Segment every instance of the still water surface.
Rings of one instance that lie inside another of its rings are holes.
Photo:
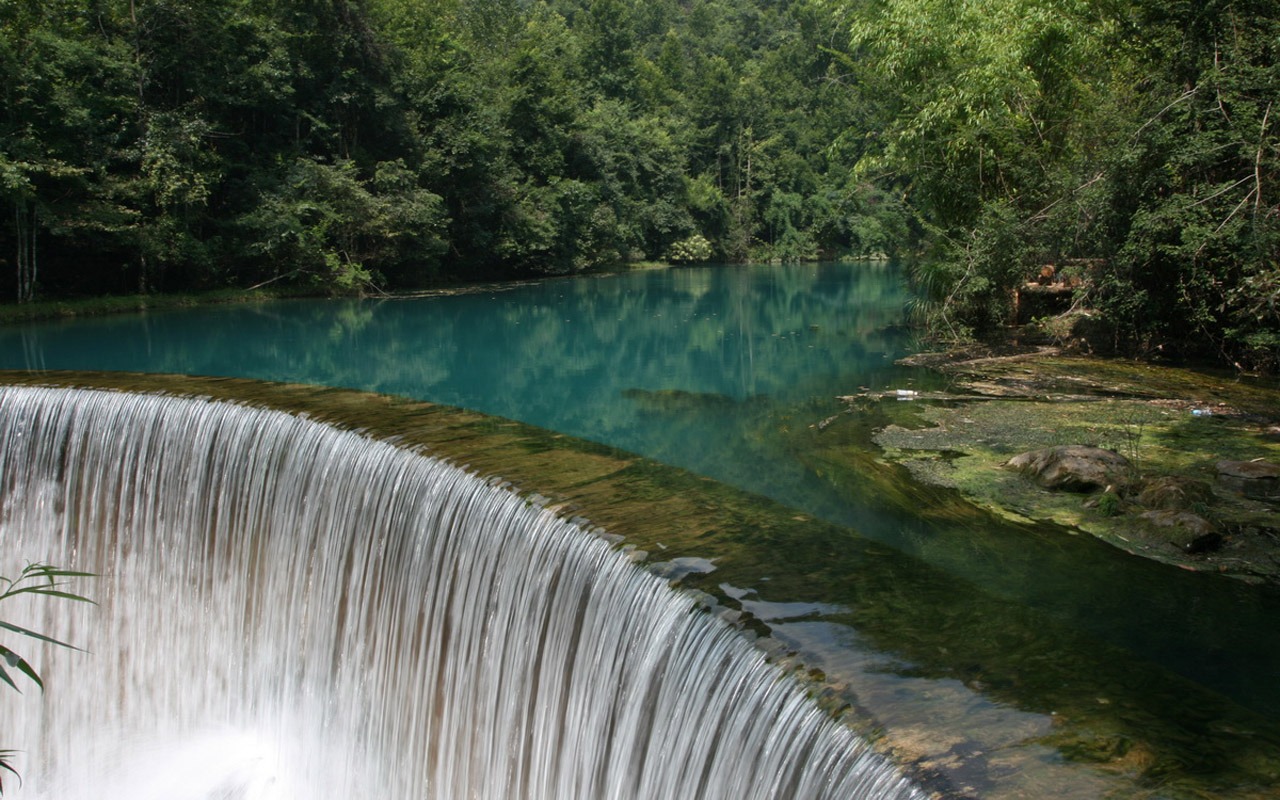
[[[1086,537],[995,522],[927,520],[887,508],[853,481],[835,481],[806,459],[797,433],[843,410],[837,395],[920,384],[931,378],[893,364],[911,345],[899,324],[908,297],[897,269],[883,265],[822,265],[676,269],[534,283],[447,296],[364,300],[288,301],[26,325],[0,329],[0,368],[36,370],[116,370],[230,376],[337,386],[401,395],[499,415],[640,453],[763,495],[854,530],[859,545],[794,555],[824,582],[818,604],[775,603],[752,587],[719,587],[791,644],[834,661],[868,658],[853,639],[871,636],[877,646],[912,658],[832,666],[852,671],[891,673],[907,683],[866,684],[863,698],[881,718],[910,713],[888,701],[877,705],[876,693],[958,691],[968,704],[956,727],[972,727],[976,715],[998,716],[1003,730],[1026,726],[1033,738],[1053,733],[1058,706],[1108,706],[1107,723],[1131,739],[1135,728],[1161,728],[1162,746],[1184,761],[1218,744],[1217,734],[1201,730],[1219,700],[1270,725],[1280,719],[1280,597],[1274,591],[1183,572],[1127,556]],[[1211,759],[1200,768],[1225,773],[1231,768]],[[1059,685],[1037,686],[1032,675],[1048,676]],[[881,550],[883,567],[866,572]],[[928,690],[908,682],[932,680]],[[908,594],[895,610],[893,595]]]
[[[803,507],[823,502],[823,490],[799,464],[776,461],[778,442],[762,439],[770,427],[780,432],[816,421],[795,410],[815,400],[834,414],[836,396],[909,378],[892,361],[906,352],[907,338],[899,324],[907,297],[898,272],[886,265],[831,265],[678,269],[544,282],[453,296],[382,300],[298,300],[246,306],[220,306],[127,316],[53,322],[0,330],[0,368],[116,370],[241,377],[356,388],[448,404],[510,418],[646,455]],[[856,506],[826,497],[825,517],[857,512]]]

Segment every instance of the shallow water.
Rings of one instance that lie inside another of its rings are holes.
[[[788,548],[785,562],[691,577],[689,583],[722,594],[828,673],[850,675],[870,714],[901,734],[955,741],[953,783],[962,784],[971,765],[982,793],[1016,793],[994,754],[1016,747],[1047,763],[1104,761],[1131,772],[1123,742],[1106,758],[1085,751],[1097,744],[1054,739],[1056,711],[1095,715],[1101,738],[1158,730],[1162,757],[1231,786],[1237,769],[1216,753],[1241,741],[1212,727],[1228,707],[1267,727],[1280,720],[1280,595],[1272,591],[1152,564],[1058,529],[1008,525],[981,515],[912,515],[877,497],[881,484],[814,453],[858,446],[857,426],[843,421],[818,435],[813,426],[844,409],[834,398],[859,390],[918,385],[929,377],[892,365],[910,344],[898,325],[907,296],[897,270],[878,264],[669,270],[546,282],[451,296],[361,301],[290,301],[0,328],[0,368],[123,370],[235,376],[356,388],[446,403],[519,420],[640,453],[760,494],[852,530],[837,542],[818,537]],[[1276,758],[1270,735],[1239,734],[1262,746],[1259,762]],[[935,741],[926,747],[940,764],[948,752]],[[980,746],[981,759],[960,751]],[[933,499],[921,493],[922,512]]]

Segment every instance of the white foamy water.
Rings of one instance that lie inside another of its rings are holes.
[[[12,649],[31,655],[48,688],[0,693],[5,748],[18,749],[23,785],[6,778],[6,796],[55,800],[283,800],[297,798],[596,800],[600,798],[903,798],[920,796],[891,765],[826,715],[740,635],[616,552],[604,540],[495,484],[428,456],[291,415],[220,402],[100,391],[0,387],[0,574],[13,577],[27,560],[100,574],[71,587],[97,599],[99,606],[45,600],[0,606],[0,617],[82,646],[86,655],[5,637]]]

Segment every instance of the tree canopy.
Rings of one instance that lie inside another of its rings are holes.
[[[960,4],[920,0],[876,0],[849,26],[861,76],[890,98],[875,150],[859,165],[898,185],[933,231],[934,256],[917,269],[935,316],[947,324],[996,325],[1011,315],[1010,294],[1045,265],[1078,269],[1079,294],[1100,312],[1112,343],[1133,352],[1220,356],[1236,364],[1274,369],[1280,362],[1280,140],[1274,101],[1280,97],[1280,16],[1274,4],[1241,1],[1171,2],[1144,0],[981,0]]]
[[[712,245],[706,259],[799,258],[840,251],[887,251],[893,243],[874,223],[866,192],[826,147],[858,114],[856,98],[825,80],[843,53],[834,12],[808,0],[746,6],[726,0],[688,3],[623,0],[200,0],[18,0],[0,5],[0,54],[7,77],[0,114],[0,200],[9,212],[0,247],[12,279],[2,286],[9,299],[111,292],[169,290],[286,281],[332,290],[412,287],[429,281],[569,272],[634,259],[686,254],[697,236]]]
[[[1012,319],[1014,291],[1048,264],[1101,314],[1113,345],[1138,351],[1196,347],[1240,364],[1275,367],[1280,358],[1280,207],[1277,199],[1280,14],[1258,0],[971,0],[198,0],[13,0],[0,5],[0,207],[0,300],[280,284],[333,292],[412,288],[436,281],[567,273],[634,260],[794,260],[847,255],[913,255],[927,313],[937,329],[975,333]]]

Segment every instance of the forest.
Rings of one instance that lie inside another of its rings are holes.
[[[1280,17],[1273,0],[407,0],[3,0],[0,4],[0,208],[0,301],[271,286],[338,294],[405,290],[449,282],[566,274],[636,262],[790,261],[853,256],[904,259],[918,288],[918,315],[937,335],[979,337],[1018,318],[1020,289],[1032,281],[1061,289],[1087,324],[1090,343],[1128,354],[1208,357],[1249,371],[1280,368],[1280,72]]]

